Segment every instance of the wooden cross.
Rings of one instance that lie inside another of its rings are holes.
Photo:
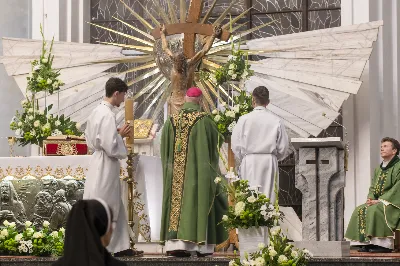
[[[186,58],[192,58],[195,54],[195,44],[196,34],[200,34],[206,36],[213,36],[213,24],[204,24],[198,23],[199,17],[200,19],[203,4],[203,0],[191,0],[186,21],[186,23],[182,23],[172,24],[165,25],[166,29],[166,36],[171,35],[184,33],[183,48],[183,52]],[[222,34],[218,37],[223,41],[228,41],[230,37],[230,32],[226,30],[222,30]],[[156,39],[160,38],[160,28],[155,28],[152,32],[153,37]]]

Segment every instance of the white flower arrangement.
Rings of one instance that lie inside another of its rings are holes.
[[[43,224],[43,230],[38,231],[32,226],[32,222],[28,221],[25,222],[25,229],[21,231],[17,230],[15,222],[4,221],[3,224],[6,227],[0,231],[0,253],[4,255],[24,255],[47,256],[51,255],[58,256],[63,255],[65,231],[62,227],[59,231],[54,231],[50,232],[48,228],[50,222],[46,221]]]

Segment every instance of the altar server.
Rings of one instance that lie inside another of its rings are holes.
[[[280,118],[268,111],[266,107],[269,103],[269,90],[265,87],[261,86],[254,89],[252,93],[252,100],[254,109],[251,113],[241,116],[233,130],[231,140],[232,151],[240,162],[240,177],[249,181],[250,186],[261,186],[260,191],[266,195],[273,202],[275,201],[274,184],[275,177],[279,176],[278,160],[283,159],[286,155],[289,145],[288,137],[283,123]]]
[[[116,227],[110,245],[107,247],[109,251],[119,255],[123,254],[130,255],[133,251],[129,249],[130,247],[128,223],[121,197],[120,178],[120,164],[119,159],[123,159],[127,157],[127,150],[124,143],[123,138],[127,136],[131,130],[128,125],[124,125],[121,129],[117,130],[116,119],[113,109],[120,106],[123,101],[128,88],[125,82],[118,78],[110,78],[107,82],[105,88],[106,92],[106,96],[104,100],[100,105],[96,107],[88,118],[85,134],[88,147],[94,151],[90,162],[85,185],[83,198],[88,199],[99,198],[105,201],[111,208],[116,222]]]

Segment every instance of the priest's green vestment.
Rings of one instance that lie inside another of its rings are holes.
[[[185,103],[180,113],[171,116],[164,126],[161,139],[161,155],[163,170],[163,196],[160,240],[162,244],[169,240],[180,240],[195,243],[200,245],[207,244],[220,244],[228,238],[226,230],[219,223],[228,210],[228,206],[226,194],[220,192],[220,187],[214,183],[219,168],[218,164],[219,158],[218,150],[223,141],[214,122],[206,113],[200,112],[199,105],[192,103]]]
[[[374,170],[374,176],[369,191],[368,198],[381,201],[379,203],[371,206],[364,204],[357,207],[353,213],[346,232],[345,237],[351,241],[364,242],[368,242],[373,238],[393,237],[395,230],[400,230],[400,160],[398,156],[395,156],[385,168],[382,165]]]

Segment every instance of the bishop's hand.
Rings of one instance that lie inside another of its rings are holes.
[[[118,132],[121,136],[123,138],[127,137],[127,135],[128,137],[131,131],[131,126],[127,124],[124,124],[118,131]]]

